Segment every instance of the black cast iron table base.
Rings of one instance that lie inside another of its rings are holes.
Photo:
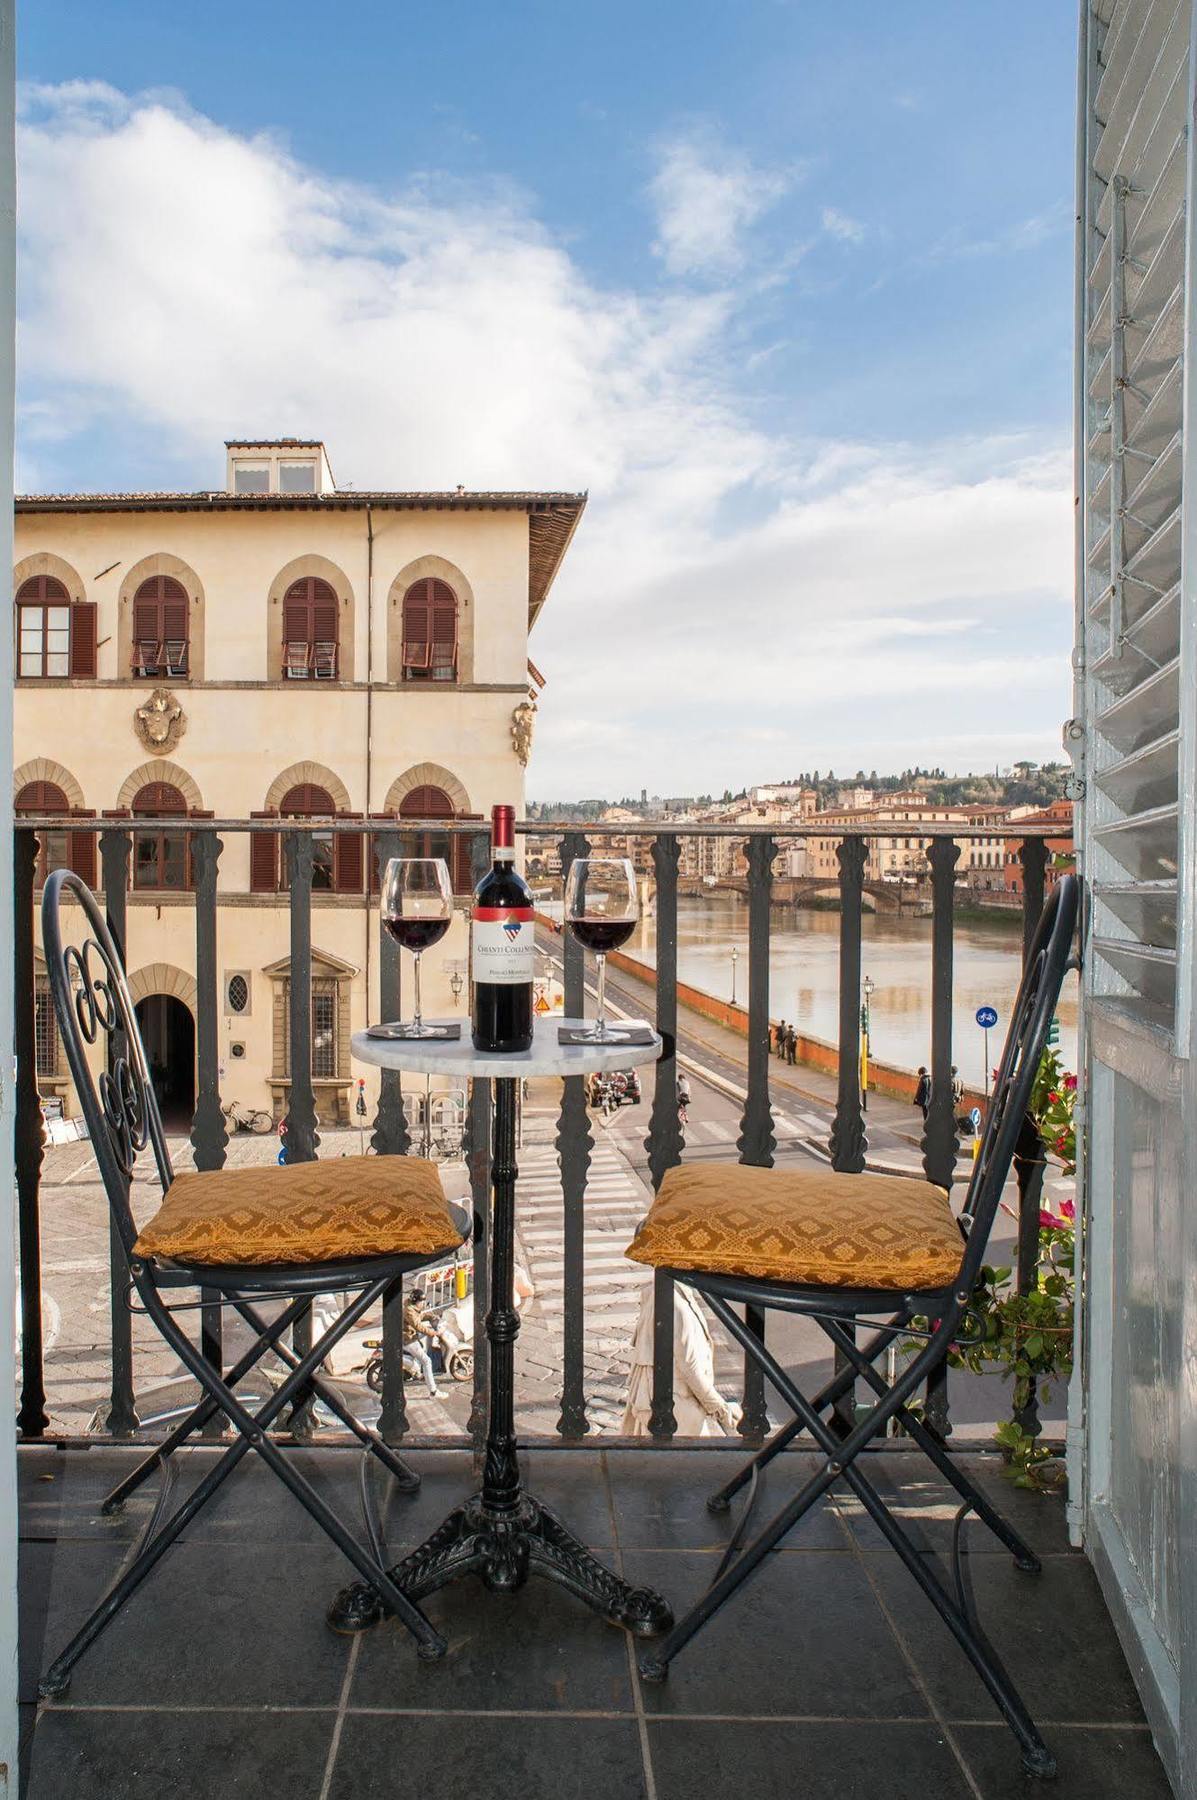
[[[632,1587],[597,1560],[542,1502],[522,1490],[514,1425],[514,1348],[520,1324],[514,1301],[514,1215],[516,1168],[516,1079],[496,1078],[492,1179],[493,1200],[490,1281],[491,1304],[486,1323],[490,1370],[488,1421],[481,1491],[451,1512],[428,1539],[388,1571],[397,1588],[413,1603],[450,1582],[475,1574],[493,1591],[514,1592],[534,1573],[565,1587],[607,1620],[643,1637],[669,1631],[674,1620],[669,1604],[651,1589]],[[336,1632],[353,1633],[377,1624],[387,1609],[371,1584],[357,1581],[338,1593],[327,1612],[328,1623]],[[446,1652],[440,1637],[417,1646],[421,1659],[435,1660]]]
[[[630,1586],[593,1556],[541,1501],[523,1493],[514,1509],[504,1514],[493,1513],[480,1493],[452,1511],[432,1535],[388,1572],[405,1596],[415,1602],[449,1582],[475,1574],[493,1591],[514,1592],[534,1573],[563,1586],[613,1624],[641,1637],[667,1632],[674,1620],[669,1603],[650,1589]],[[363,1581],[343,1588],[329,1608],[328,1621],[334,1630],[349,1634],[369,1628],[384,1616],[384,1605],[376,1590]],[[444,1649],[420,1646],[418,1654],[433,1661]]]

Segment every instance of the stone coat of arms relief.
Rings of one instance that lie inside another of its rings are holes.
[[[170,689],[155,688],[146,701],[134,711],[134,728],[142,744],[153,754],[163,755],[173,750],[186,729],[187,721],[182,707]]]

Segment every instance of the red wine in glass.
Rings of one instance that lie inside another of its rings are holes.
[[[395,858],[387,862],[382,881],[381,918],[392,940],[414,954],[414,1017],[411,1023],[396,1027],[396,1036],[419,1038],[439,1035],[435,1029],[423,1026],[420,991],[420,964],[422,952],[444,938],[452,918],[452,888],[445,860],[436,858]]]
[[[604,954],[618,948],[630,938],[635,928],[635,922],[583,917],[569,920],[569,927],[575,939],[591,952]]]
[[[389,935],[400,947],[414,953],[421,952],[433,946],[445,936],[449,924],[449,920],[402,917],[393,915],[383,917],[383,923]]]
[[[577,941],[595,954],[597,969],[596,1023],[584,1035],[589,1042],[608,1043],[622,1041],[620,1032],[608,1028],[605,1012],[605,965],[607,953],[629,940],[640,914],[636,877],[630,861],[624,858],[593,857],[575,859],[569,866],[564,895],[564,919]]]

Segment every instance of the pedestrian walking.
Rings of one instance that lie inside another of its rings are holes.
[[[691,1100],[691,1090],[688,1076],[683,1072],[677,1077],[677,1099],[679,1119],[683,1126],[688,1123],[688,1111]]]
[[[740,1422],[741,1408],[736,1402],[726,1400],[715,1386],[714,1347],[705,1312],[695,1297],[680,1283],[674,1286],[674,1377],[673,1408],[678,1436],[685,1437],[732,1434]],[[622,1430],[624,1435],[648,1436],[652,1397],[654,1318],[654,1283],[646,1283],[632,1345],[630,1378]]]
[[[792,1024],[786,1028],[786,1059],[789,1065],[793,1066],[796,1062],[796,1055],[797,1035]]]
[[[925,1122],[928,1114],[931,1090],[931,1085],[929,1075],[925,1066],[920,1065],[914,1098],[914,1105],[920,1109]]]
[[[785,1052],[787,1027],[785,1022],[782,1018],[776,1026],[774,1038],[774,1046],[775,1052],[779,1058],[784,1057]]]
[[[964,1096],[964,1085],[956,1065],[951,1065],[951,1090],[953,1109],[959,1109],[963,1102]]]

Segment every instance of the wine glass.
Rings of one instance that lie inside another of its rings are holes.
[[[636,878],[631,862],[626,858],[592,857],[575,859],[570,865],[565,890],[564,914],[567,925],[578,942],[595,953],[597,968],[597,1015],[594,1027],[578,1035],[587,1042],[614,1043],[625,1041],[624,1034],[608,1029],[605,1016],[605,954],[626,942],[634,930],[639,914]]]
[[[414,953],[414,1021],[397,1026],[394,1035],[406,1038],[428,1038],[444,1034],[422,1023],[420,988],[420,962],[422,952],[444,938],[452,918],[453,896],[446,862],[439,858],[397,858],[387,861],[381,887],[381,914],[384,927],[396,943]]]

